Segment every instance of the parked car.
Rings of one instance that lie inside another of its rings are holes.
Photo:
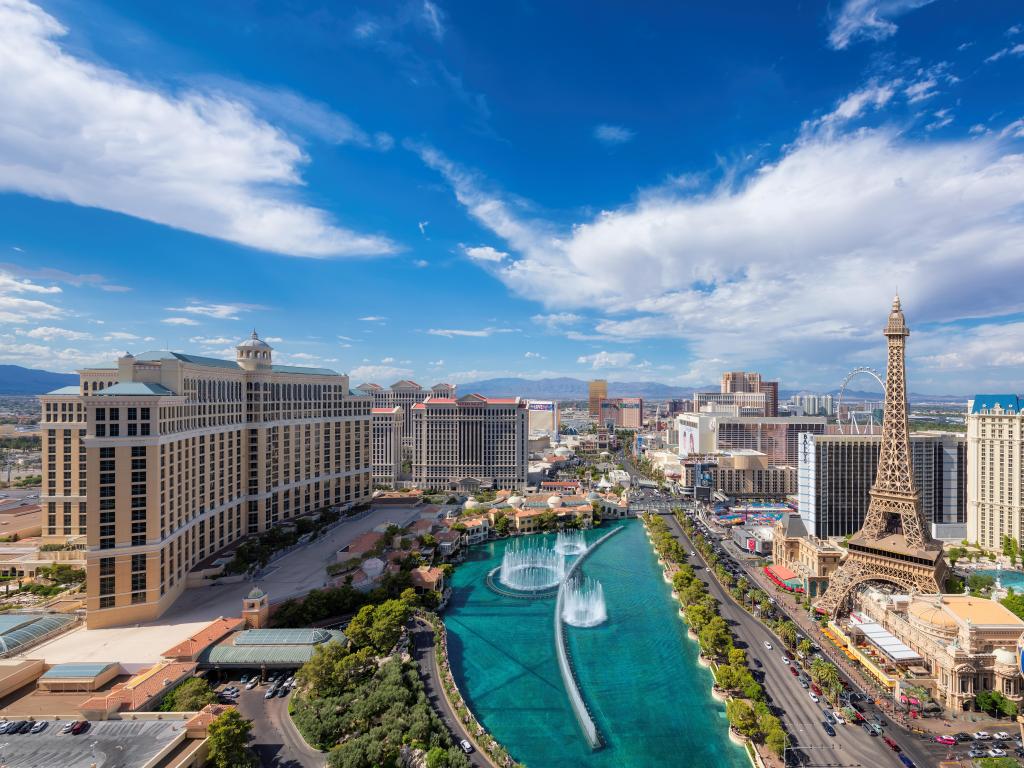
[[[839,711],[833,711],[833,716],[837,724],[842,725],[846,723],[845,719]]]
[[[898,753],[901,752],[900,746],[890,737],[887,736],[883,738],[884,743],[893,751]]]
[[[60,733],[65,734],[70,733],[76,724],[76,721],[69,721],[61,728]]]
[[[825,710],[824,715],[826,722],[831,725],[834,725],[836,721],[833,715],[829,710]]]
[[[16,721],[9,726],[6,733],[9,735],[17,734],[20,733],[20,728],[24,725],[26,721],[20,720]]]
[[[806,680],[802,679],[799,680],[801,686],[805,689],[809,689],[809,684]]]
[[[42,720],[34,723],[31,729],[30,733],[34,734],[39,733],[46,729],[48,726],[48,721]]]
[[[0,722],[0,734],[5,734],[10,724],[9,722],[5,721],[4,722]]]
[[[874,730],[866,723],[861,723],[862,726],[867,733],[871,736],[878,736],[879,734]]]
[[[248,683],[249,679],[249,675],[242,675],[240,678],[239,682],[242,684]]]
[[[816,703],[820,702],[819,701],[819,697],[815,694],[812,691],[809,695],[812,701]]]
[[[815,694],[820,696],[822,694],[822,690],[821,689],[816,683],[812,683],[810,687],[810,688]]]
[[[467,740],[463,739],[458,742],[460,747],[464,753],[469,754],[473,752],[474,750],[473,746]]]
[[[834,737],[836,736],[836,732],[832,725],[827,721],[822,721],[822,726],[826,733],[830,736]]]
[[[988,750],[988,756],[994,758],[1005,757],[1007,753],[1004,749],[994,748]]]
[[[272,698],[276,695],[277,690],[275,686],[272,686],[267,689],[264,696],[265,700],[268,700]]]
[[[289,685],[283,684],[278,688],[277,695],[279,697],[283,697],[287,696],[291,689]]]
[[[1007,740],[1011,738],[1009,733],[1002,731],[993,734],[993,738],[999,740]]]
[[[899,757],[900,760],[906,768],[915,768],[914,762],[908,757],[904,754],[900,754]]]
[[[257,686],[259,681],[256,677],[251,678],[245,686],[246,690],[251,690]]]
[[[991,738],[990,733],[983,731],[978,731],[973,734],[972,737],[975,740],[987,740]]]
[[[935,737],[936,742],[944,745],[951,746],[958,744],[956,740],[953,736],[947,735],[940,735]]]
[[[75,723],[73,727],[70,732],[73,735],[78,735],[85,732],[89,729],[90,725],[89,721],[83,720]]]
[[[799,674],[797,669],[796,668],[796,667],[791,665],[789,668],[792,675],[796,677]]]

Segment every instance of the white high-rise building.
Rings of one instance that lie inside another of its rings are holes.
[[[967,538],[987,549],[1000,551],[1003,537],[1008,535],[1021,542],[1024,537],[1024,420],[1021,413],[1024,402],[1016,395],[977,395],[968,404],[967,427]]]
[[[545,434],[554,436],[559,433],[559,408],[557,402],[546,400],[528,400],[527,404],[529,427],[529,434],[537,436]]]

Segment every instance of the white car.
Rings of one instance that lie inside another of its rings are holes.
[[[996,740],[1006,740],[1010,739],[1010,735],[1006,732],[1001,731],[993,734],[993,738]]]
[[[809,692],[810,697],[813,702],[818,703],[819,701],[819,697],[815,694],[813,692]]]
[[[1004,749],[993,748],[988,751],[988,756],[994,758],[1005,757],[1007,753]]]
[[[774,649],[772,643],[768,641],[764,641],[764,645],[766,649],[770,650]]]
[[[990,734],[984,731],[980,731],[973,734],[972,738],[975,740],[987,740],[991,738]]]
[[[783,655],[781,659],[784,664],[788,665],[790,664],[790,660],[787,656]]]
[[[842,725],[846,723],[845,719],[839,711],[836,710],[831,712],[837,724]]]

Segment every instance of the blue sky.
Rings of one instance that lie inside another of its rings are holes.
[[[467,381],[501,375],[602,377],[693,385],[714,382],[723,368],[759,369],[790,387],[831,388],[855,365],[885,365],[880,325],[898,287],[911,325],[911,390],[938,393],[1014,389],[1024,369],[1024,295],[1017,276],[1024,264],[1024,10],[1018,2],[854,0],[826,3],[657,4],[514,2],[500,5],[419,0],[404,3],[0,1],[0,361],[63,371],[112,360],[119,352],[165,347],[225,356],[253,326],[272,340],[280,362],[329,366],[363,380]]]

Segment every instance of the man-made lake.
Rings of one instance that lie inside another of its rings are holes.
[[[626,528],[602,544],[581,566],[584,575],[601,583],[608,619],[594,627],[565,627],[582,694],[606,743],[603,749],[591,751],[570,707],[557,664],[553,624],[554,598],[528,600],[502,596],[486,587],[486,574],[500,564],[509,539],[476,546],[453,576],[453,597],[444,617],[449,631],[450,660],[458,685],[478,718],[515,758],[533,768],[552,766],[616,766],[622,768],[687,765],[696,767],[743,768],[750,765],[743,749],[729,741],[723,706],[710,697],[711,673],[697,664],[697,644],[686,637],[686,630],[639,520],[610,523],[585,535],[591,542],[618,524]],[[530,538],[530,545],[554,546],[555,535]]]

